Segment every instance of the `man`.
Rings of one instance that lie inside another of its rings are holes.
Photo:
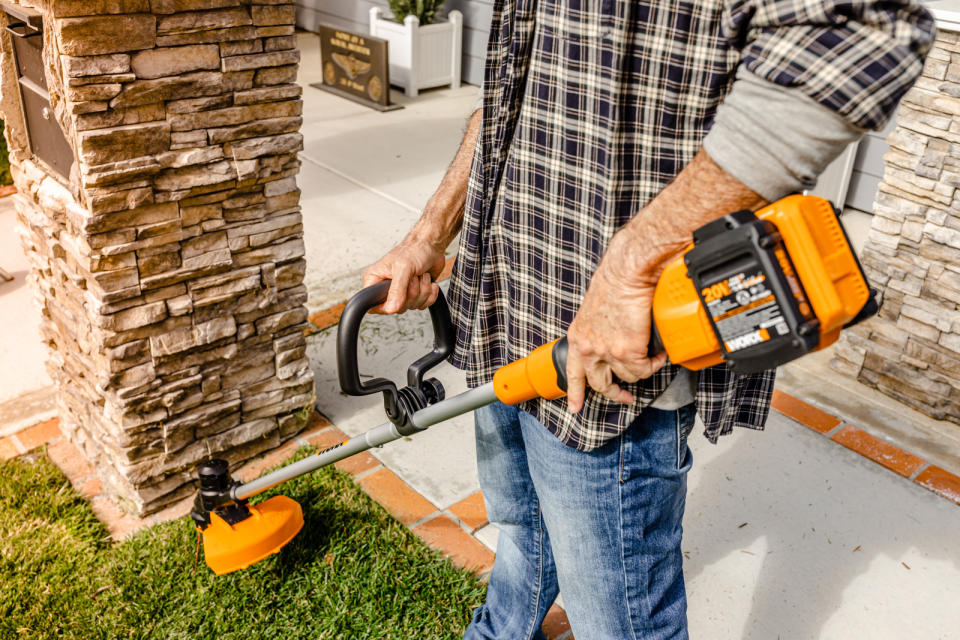
[[[647,353],[652,293],[661,269],[689,243],[693,229],[728,212],[751,209],[811,185],[828,162],[866,129],[882,127],[920,71],[933,34],[932,18],[915,2],[864,0],[504,0],[496,2],[486,61],[482,108],[472,115],[458,155],[409,236],[365,273],[364,284],[394,279],[383,313],[426,307],[435,299],[446,247],[460,231],[461,239],[450,295],[459,337],[454,363],[465,370],[471,387],[488,381],[497,368],[566,333],[569,338],[568,397],[560,401],[533,401],[518,409],[497,404],[476,412],[478,467],[490,519],[501,533],[485,604],[477,610],[464,638],[543,638],[539,625],[560,590],[576,638],[687,638],[680,538],[690,453],[685,442],[697,411],[712,442],[735,426],[762,429],[769,407],[774,372],[736,377],[723,365],[693,375]]]

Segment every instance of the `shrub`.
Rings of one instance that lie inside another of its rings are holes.
[[[407,15],[413,15],[417,17],[421,25],[425,25],[433,23],[437,16],[439,10],[443,4],[444,0],[388,0],[390,8],[393,13],[395,20],[402,23]]]

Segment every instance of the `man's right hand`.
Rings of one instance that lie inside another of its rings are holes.
[[[386,279],[393,280],[385,303],[371,310],[374,313],[393,314],[402,313],[410,309],[425,309],[436,301],[440,289],[435,281],[440,275],[445,264],[445,257],[442,249],[438,249],[435,243],[424,237],[415,228],[403,241],[375,263],[366,269],[363,275],[363,286],[367,287]]]

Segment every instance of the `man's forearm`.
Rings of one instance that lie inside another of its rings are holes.
[[[768,202],[717,165],[702,149],[679,175],[617,234],[624,250],[624,276],[655,282],[663,268],[690,243],[692,232],[701,226],[725,214],[744,209],[757,210]]]
[[[579,310],[568,330],[569,350],[567,358],[568,407],[575,414],[584,406],[586,384],[614,402],[633,403],[637,398],[620,386],[619,381],[632,382],[649,377],[666,363],[666,353],[648,354],[653,294],[662,269],[689,244],[692,232],[702,225],[727,213],[742,209],[757,209],[766,203],[763,199],[714,163],[702,149],[684,170],[655,198],[614,236],[591,280]]]
[[[445,250],[461,228],[471,165],[481,123],[481,110],[476,110],[468,121],[464,137],[456,155],[435,193],[431,197],[411,234],[432,244],[439,250]]]

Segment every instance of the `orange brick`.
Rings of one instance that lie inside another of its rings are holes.
[[[478,491],[450,507],[450,511],[460,519],[471,531],[475,531],[488,523],[488,520],[482,493]]]
[[[245,465],[233,475],[242,481],[247,482],[260,477],[266,470],[283,462],[292,457],[300,445],[295,441],[291,440],[280,447],[268,453],[264,456]]]
[[[494,554],[475,538],[468,534],[451,519],[443,515],[439,515],[413,529],[414,533],[430,546],[440,551],[456,565],[480,573],[488,570],[493,566]]]
[[[327,309],[322,310],[313,314],[308,317],[308,321],[318,328],[316,330],[323,330],[339,323],[340,318],[347,302],[344,302]]]
[[[296,440],[290,440],[278,448],[265,455],[262,459],[266,468],[272,467],[285,461],[292,457],[301,446]]]
[[[380,462],[367,452],[362,452],[335,463],[336,468],[352,476],[356,476],[369,470],[380,466]]]
[[[370,453],[362,452],[335,463],[336,468],[349,474],[355,476],[381,465]],[[350,438],[336,427],[331,427],[306,438],[309,443],[317,447],[320,451],[341,443]]]
[[[808,404],[790,395],[779,390],[775,390],[772,399],[772,407],[781,413],[821,433],[826,433],[840,424],[841,420]]]
[[[61,436],[59,425],[59,418],[54,418],[30,427],[16,434],[18,439],[27,450],[31,450]]]
[[[83,483],[78,489],[79,493],[87,499],[91,499],[103,493],[103,487],[99,478],[95,477]]]
[[[109,499],[104,496],[91,502],[91,507],[97,517],[106,527],[114,540],[122,540],[130,534],[143,528],[149,524],[148,520],[138,518],[123,512]]]
[[[404,483],[398,476],[388,469],[382,469],[360,480],[359,484],[367,493],[397,519],[408,526],[428,516],[436,511],[436,507],[419,494]]]
[[[9,437],[0,438],[0,460],[8,460],[17,457],[19,454],[17,447]]]
[[[341,443],[349,439],[346,434],[335,427],[329,427],[321,431],[306,437],[307,442],[315,447],[320,451]]]
[[[571,627],[564,610],[557,605],[553,605],[547,614],[541,627],[548,640],[553,640],[562,636],[569,631]],[[567,636],[567,638],[572,638],[572,636]]]
[[[324,416],[315,410],[310,413],[307,424],[304,429],[304,432],[307,433],[331,426],[331,422]]]
[[[0,198],[9,196],[17,192],[16,186],[12,185],[7,185],[0,188]]]
[[[893,445],[852,426],[848,425],[836,433],[832,439],[846,447],[907,478],[924,464],[923,460]]]
[[[930,490],[960,505],[960,477],[957,476],[937,466],[931,465],[916,477],[915,481]]]
[[[92,466],[83,455],[72,443],[65,439],[61,440],[50,445],[47,450],[48,456],[51,460],[75,486],[93,474],[94,470]]]

